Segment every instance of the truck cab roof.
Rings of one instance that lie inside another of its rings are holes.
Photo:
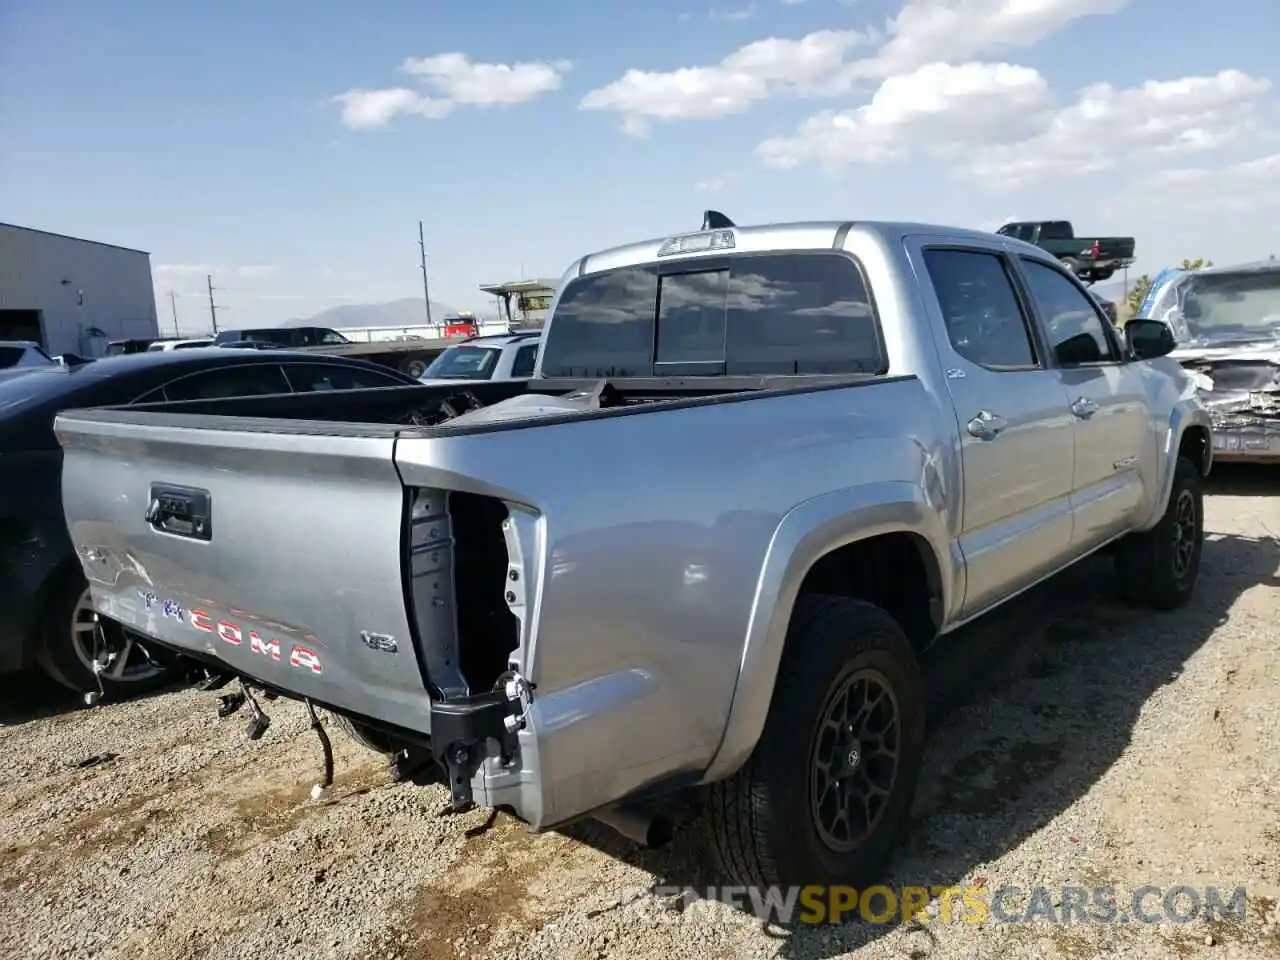
[[[992,235],[986,231],[920,222],[896,221],[814,220],[746,226],[734,225],[717,229],[689,231],[617,246],[589,254],[576,261],[562,277],[561,286],[572,278],[617,267],[700,255],[721,256],[738,253],[776,253],[788,250],[840,249],[850,236],[863,236],[882,246],[900,244],[907,236],[926,235],[990,242]],[[731,245],[713,247],[704,251],[678,248],[663,250],[685,239],[714,233],[729,234]],[[1034,245],[1006,236],[1005,242],[1017,243],[1029,251],[1039,251]]]

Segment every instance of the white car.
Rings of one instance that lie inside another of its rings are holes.
[[[535,367],[542,334],[539,330],[534,331],[472,337],[448,348],[433,360],[419,379],[421,383],[429,385],[446,385],[462,380],[518,380],[531,378]]]
[[[162,340],[156,341],[148,347],[146,352],[157,352],[192,348],[209,347],[214,345],[214,339],[207,338],[197,338]]]

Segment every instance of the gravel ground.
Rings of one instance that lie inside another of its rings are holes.
[[[958,638],[927,665],[935,687],[931,745],[910,835],[893,866],[890,885],[997,886],[1115,885],[1120,904],[1142,885],[1247,888],[1246,920],[1077,925],[941,922],[771,929],[727,904],[702,901],[683,911],[633,891],[656,884],[705,886],[697,823],[681,829],[672,848],[648,853],[599,832],[533,836],[505,816],[480,835],[483,811],[442,819],[445,791],[391,783],[381,759],[334,735],[339,775],[327,801],[309,801],[321,755],[300,706],[273,704],[271,730],[255,744],[243,739],[243,718],[215,719],[212,694],[183,691],[86,711],[28,679],[0,690],[0,957],[111,957],[131,960],[274,957],[367,960],[378,958],[823,958],[1280,958],[1280,794],[1280,690],[1274,656],[1280,560],[1280,482],[1262,472],[1220,470],[1207,503],[1209,533],[1198,597],[1188,609],[1159,617],[1134,613],[1110,600],[1108,563],[1090,561]]]

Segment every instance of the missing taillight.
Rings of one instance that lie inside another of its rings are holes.
[[[520,626],[508,599],[509,562],[505,527],[507,508],[500,500],[473,494],[421,488],[414,491],[410,505],[407,544],[407,585],[420,658],[432,686],[445,700],[491,691],[509,666],[508,660],[519,644]]]
[[[500,500],[467,493],[452,492],[447,496],[453,531],[458,639],[462,673],[472,693],[490,690],[508,668],[508,659],[519,645],[519,622],[512,612],[507,598],[509,566],[504,524],[508,518],[507,507]]]

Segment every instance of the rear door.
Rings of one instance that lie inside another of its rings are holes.
[[[1072,416],[1075,453],[1072,500],[1074,518],[1073,551],[1087,551],[1129,528],[1139,508],[1147,502],[1143,476],[1156,475],[1143,466],[1156,456],[1155,436],[1148,419],[1142,370],[1126,360],[1114,328],[1086,290],[1062,268],[1039,259],[1020,255],[1017,259],[1030,301],[1047,336],[1053,362],[1060,371]]]
[[[1014,268],[1000,241],[945,245],[922,239],[908,243],[908,251],[916,267],[960,433],[963,471],[960,545],[965,558],[968,582],[961,616],[969,616],[1054,570],[1069,549],[1071,536],[1071,496],[1074,453],[1071,416],[1060,376],[1046,360],[1046,350],[1015,282]]]

